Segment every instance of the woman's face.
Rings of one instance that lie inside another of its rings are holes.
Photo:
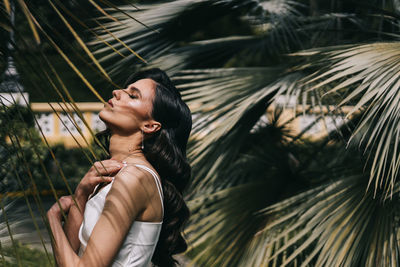
[[[111,131],[117,131],[123,134],[131,134],[141,129],[148,121],[152,119],[151,116],[153,105],[153,100],[155,96],[156,84],[152,79],[141,79],[127,86],[127,89],[113,90],[113,97],[109,100],[107,105],[100,111],[99,116],[101,120],[103,120]]]

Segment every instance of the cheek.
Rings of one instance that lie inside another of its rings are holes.
[[[143,103],[133,102],[133,101],[128,103],[128,106],[132,113],[138,116],[142,119],[147,119],[150,117],[150,113],[151,113],[147,105]]]
[[[118,106],[113,109],[102,109],[99,113],[99,118],[110,128],[115,128],[123,129],[126,131],[131,131],[137,129],[138,125],[143,121],[149,118],[151,111],[149,107],[148,103],[145,103],[137,101],[131,101]]]

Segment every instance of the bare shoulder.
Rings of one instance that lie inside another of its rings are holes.
[[[143,170],[143,169],[132,164],[130,164],[122,169],[116,176],[115,178],[115,182],[122,179],[123,180],[128,180],[125,182],[132,182],[146,180],[150,178],[151,178],[151,174],[147,171]]]
[[[94,228],[89,240],[87,248],[83,256],[83,260],[84,266],[109,266],[114,256],[118,253],[118,249],[123,242],[134,220],[140,217],[150,205],[149,195],[153,194],[151,190],[148,192],[149,188],[148,184],[150,180],[147,173],[135,166],[127,166],[115,176],[114,181],[107,195],[102,213],[97,223]],[[98,264],[85,264],[94,260],[94,259],[101,263]]]
[[[115,176],[112,188],[109,193],[110,194],[116,193],[124,195],[127,194],[136,198],[143,198],[148,199],[150,193],[150,196],[154,190],[153,182],[154,183],[152,175],[147,171],[146,171],[141,168],[134,165],[129,165],[125,167]]]

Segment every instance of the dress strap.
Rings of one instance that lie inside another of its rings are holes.
[[[149,172],[153,177],[155,181],[157,187],[161,202],[162,209],[163,215],[164,217],[164,208],[163,199],[164,199],[161,182],[159,177],[158,176],[153,170],[146,166],[141,164],[130,164],[145,170]],[[123,167],[125,167],[129,164],[126,162],[122,162],[125,166]]]

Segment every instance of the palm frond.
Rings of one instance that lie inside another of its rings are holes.
[[[76,106],[70,93],[65,86],[56,69],[48,58],[48,50],[57,52],[65,61],[67,71],[69,66],[76,74],[75,78],[80,79],[99,100],[104,101],[80,66],[82,62],[86,64],[94,64],[95,71],[101,78],[113,84],[108,75],[89,49],[85,43],[85,38],[81,29],[74,28],[76,24],[71,23],[71,11],[57,0],[44,3],[39,7],[29,1],[18,0],[14,1],[4,1],[0,8],[1,15],[1,26],[10,33],[7,37],[7,47],[9,51],[2,51],[2,55],[12,56],[20,72],[24,66],[31,76],[24,77],[24,82],[37,78],[43,83],[38,86],[33,82],[28,85],[37,88],[39,93],[43,95],[41,86],[51,84],[62,101],[65,103],[63,92],[71,102],[75,112],[82,114]],[[55,186],[55,181],[62,187],[67,189],[68,194],[72,194],[71,184],[71,177],[66,177],[64,172],[65,166],[61,166],[54,151],[54,147],[51,147],[37,122],[26,98],[23,97],[23,101],[28,107],[26,111],[38,125],[39,132],[31,125],[27,126],[24,122],[23,115],[19,110],[13,114],[10,109],[0,98],[0,115],[3,128],[1,135],[0,154],[2,161],[0,171],[3,173],[0,186],[3,191],[21,191],[26,202],[19,204],[28,206],[29,214],[46,253],[49,263],[52,264],[51,257],[47,251],[41,225],[48,226],[38,184],[50,191],[57,201],[60,193]],[[52,13],[57,19],[61,19],[64,29],[72,35],[68,38],[64,38],[62,30],[58,33],[53,20],[51,24],[41,8]],[[16,239],[22,236],[12,231],[11,224],[7,223],[7,227],[2,222],[2,233],[7,229],[14,248]],[[2,207],[1,215],[7,221],[15,212]],[[87,156],[89,162],[95,158],[99,158],[98,152],[90,148],[91,156],[81,148]],[[43,63],[38,69],[27,69],[32,66],[29,58]],[[78,52],[81,62],[77,63],[70,55],[71,51]],[[73,21],[86,28],[86,24],[75,16]],[[9,15],[14,12],[21,12],[22,16],[15,16],[19,20],[14,23],[14,16]],[[89,1],[98,10],[103,10],[94,0]],[[14,90],[21,93],[22,89],[17,82]],[[91,140],[84,137],[87,146],[91,146]],[[17,9],[11,6],[13,2],[19,3]],[[34,215],[37,210],[40,215],[39,221]],[[1,239],[2,245],[6,245],[5,240],[2,235]],[[27,59],[26,54],[37,53]],[[49,168],[48,161],[52,161],[53,168]],[[11,102],[16,105],[14,97]],[[59,83],[63,90],[58,89]],[[25,265],[18,261],[19,266]],[[81,129],[75,124],[81,134]],[[19,21],[22,17],[26,21]],[[17,249],[15,249],[18,262]],[[43,47],[47,49],[45,54]],[[5,200],[1,195],[1,201]],[[22,215],[19,220],[22,222]],[[67,44],[66,39],[70,40]]]
[[[273,96],[278,90],[292,86],[299,77],[295,74],[276,80],[283,70],[279,68],[236,68],[234,69],[217,69],[184,71],[173,77],[182,92],[183,97],[191,109],[194,119],[192,137],[193,143],[189,151],[189,156],[196,167],[194,185],[202,188],[216,179],[216,170],[225,168],[240,150],[250,131],[265,112]]]
[[[398,140],[399,133],[397,125],[400,117],[400,110],[397,104],[400,96],[399,90],[400,52],[400,43],[393,42],[389,43],[376,43],[360,45],[341,46],[337,47],[311,50],[298,55],[310,55],[315,65],[304,67],[310,69],[322,67],[307,79],[307,83],[314,84],[311,89],[326,98],[333,95],[342,99],[337,107],[345,105],[355,105],[346,117],[350,117],[359,112],[363,112],[363,117],[355,130],[353,136],[362,131],[361,138],[355,141],[371,156],[372,165],[369,184],[374,186],[375,190],[382,188],[390,195],[395,185],[399,169],[398,160]]]
[[[256,36],[231,36],[227,37],[193,42],[185,46],[179,48],[171,49],[168,53],[157,58],[152,61],[150,65],[159,67],[172,74],[176,73],[183,69],[196,69],[211,66],[218,67],[222,67],[235,55],[243,51],[249,51],[248,53],[254,52],[252,49],[256,48],[260,41],[260,37]]]
[[[399,253],[396,238],[399,229],[394,222],[399,210],[396,203],[400,200],[396,198],[389,202],[383,202],[379,199],[374,197],[372,192],[365,194],[366,179],[362,176],[351,176],[338,179],[325,185],[271,206],[264,210],[263,215],[273,215],[274,220],[255,238],[255,244],[251,247],[257,251],[249,251],[254,261],[267,263],[278,257],[281,266],[291,265],[296,260],[303,266],[336,266],[341,265],[346,266],[350,265],[371,266],[397,266]]]
[[[214,67],[218,67],[241,51],[246,50],[249,54],[265,53],[264,49],[268,46],[271,53],[273,49],[269,44],[274,43],[273,47],[289,47],[294,43],[299,43],[299,38],[296,32],[300,29],[297,20],[300,14],[295,8],[300,5],[294,1],[285,0],[271,1],[230,0],[216,1],[202,0],[204,1],[178,0],[155,5],[142,5],[139,9],[129,6],[120,7],[126,14],[120,13],[113,16],[123,23],[122,25],[114,21],[105,21],[106,31],[99,28],[99,36],[113,46],[126,57],[122,58],[109,53],[112,48],[103,45],[98,41],[93,41],[92,45],[97,45],[96,54],[101,55],[101,62],[107,62],[111,74],[116,74],[132,65],[133,55],[129,55],[129,48],[119,43],[116,39],[121,40],[140,54],[145,56],[148,62],[156,65],[161,64],[166,69],[172,68],[176,70],[190,66],[194,68],[209,66],[203,59],[210,58],[211,63],[220,62]],[[230,14],[247,14],[246,19],[262,34],[256,34],[252,37],[245,36],[239,37],[234,36],[217,38],[212,40],[204,40],[193,43],[187,43],[189,34],[197,29],[190,29],[184,26],[192,24],[201,29],[201,24],[208,24],[212,21]],[[129,16],[133,16],[142,22],[147,27],[129,20]],[[164,66],[166,59],[172,62]]]
[[[215,192],[199,195],[189,202],[192,213],[190,226],[186,229],[189,239],[189,253],[195,264],[207,266],[213,265],[220,266],[237,266],[256,233],[265,226],[265,219],[261,217],[254,217],[255,213],[289,193],[292,187],[299,191],[302,186],[293,177],[290,164],[290,154],[287,149],[283,147],[280,138],[272,138],[278,129],[270,125],[261,131],[248,142],[249,148],[238,155],[226,170],[220,170],[218,178],[223,185]],[[261,137],[265,138],[266,142],[257,142]],[[277,181],[275,177],[281,177]]]
[[[300,8],[304,8],[304,5],[296,1],[288,0],[265,0],[263,1],[258,1],[257,9],[258,13],[250,13],[247,18],[253,23],[256,28],[263,33],[264,39],[262,43],[267,50],[277,50],[275,51],[269,51],[269,53],[275,53],[293,51],[293,47],[302,47],[301,35],[304,34],[301,25],[301,20],[302,16],[299,10]]]
[[[250,158],[240,168],[233,166],[228,170],[232,175],[228,179],[239,173],[252,178],[243,183],[194,198],[190,203],[193,213],[191,226],[187,229],[192,247],[189,254],[197,264],[204,265],[214,264],[224,266],[397,266],[399,254],[397,239],[399,228],[397,222],[399,196],[397,192],[391,200],[382,201],[385,191],[380,191],[381,195],[375,198],[372,191],[365,192],[369,177],[361,174],[362,164],[355,156],[358,152],[354,147],[346,151],[340,145],[333,149],[328,146],[324,148],[325,162],[324,169],[320,169],[319,155],[314,155],[314,165],[301,172],[310,182],[315,175],[322,182],[300,193],[290,188],[301,190],[298,184],[294,186],[294,178],[300,174],[295,172],[292,178],[281,180],[289,166],[276,166],[276,162],[264,162],[282,170],[277,172],[270,168],[250,174],[246,171],[254,167],[250,162],[261,157]],[[269,154],[274,149],[266,149],[263,154]],[[282,183],[275,188],[271,182]],[[280,189],[282,196],[273,195]]]
[[[119,12],[113,15],[120,23],[113,21],[107,22],[103,24],[107,30],[99,29],[101,37],[115,47],[125,58],[116,57],[113,53],[109,53],[110,47],[97,48],[96,54],[104,54],[100,61],[118,60],[118,65],[113,67],[110,73],[117,73],[123,69],[126,69],[126,64],[132,65],[134,55],[131,54],[129,50],[131,47],[140,54],[143,54],[151,58],[155,58],[163,54],[172,46],[173,42],[168,40],[165,35],[161,35],[166,39],[161,39],[159,34],[167,22],[175,18],[187,8],[194,4],[196,1],[188,0],[181,0],[155,5],[146,5],[142,6],[138,9],[129,5],[123,7],[119,7],[121,10],[145,24],[148,27],[143,27],[143,25],[136,22],[132,22],[131,18],[124,14]],[[98,41],[93,41],[91,45],[97,45],[102,44]],[[128,46],[126,46],[117,40],[121,40]],[[110,9],[110,13],[113,13]]]

